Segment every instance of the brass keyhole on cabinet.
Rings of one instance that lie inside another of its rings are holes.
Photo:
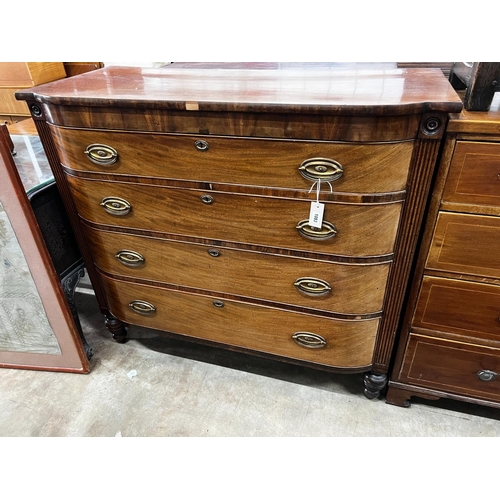
[[[194,142],[196,149],[203,152],[207,151],[209,149],[209,145],[206,141],[202,140],[198,140]]]
[[[495,372],[490,370],[481,370],[477,373],[477,377],[481,380],[486,382],[490,381],[495,380],[498,375],[499,374]]]
[[[203,195],[200,197],[203,203],[208,204],[213,204],[214,202],[214,198],[212,196],[208,195]]]

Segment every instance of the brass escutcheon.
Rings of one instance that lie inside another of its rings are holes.
[[[103,144],[90,144],[84,152],[90,160],[94,163],[101,165],[111,165],[115,163],[118,158],[118,154],[116,150],[110,146]]]
[[[326,347],[327,341],[321,336],[317,334],[308,332],[297,332],[291,337],[295,342],[302,347],[314,349]]]
[[[200,197],[202,202],[206,204],[212,204],[214,203],[214,199],[212,196],[205,194]]]
[[[209,145],[206,141],[202,140],[196,140],[194,144],[197,150],[204,152],[208,151],[209,147]]]
[[[219,257],[220,255],[220,251],[216,249],[209,249],[208,252],[210,256],[215,257]]]
[[[499,374],[495,372],[490,370],[481,370],[477,373],[477,377],[481,380],[486,382],[494,380],[498,375]]]

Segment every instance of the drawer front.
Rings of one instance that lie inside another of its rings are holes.
[[[500,218],[496,217],[448,213],[441,212],[438,218],[426,265],[427,269],[432,269],[489,277],[500,278]]]
[[[347,314],[373,314],[381,311],[389,267],[389,263],[373,265],[357,265],[339,264],[218,247],[96,230],[84,226],[85,233],[95,261],[99,268],[113,275],[131,277],[217,292],[255,298],[325,311]]]
[[[219,300],[206,296],[166,290],[152,286],[132,284],[103,277],[103,283],[108,295],[111,312],[118,318],[127,323],[222,343],[229,346],[241,347],[290,358],[303,360],[328,366],[349,367],[360,367],[370,365],[379,319],[363,321],[342,321],[226,300]],[[142,311],[152,309],[143,305],[143,301],[155,307],[151,313],[136,312],[129,304]],[[294,334],[299,338],[294,341]]]
[[[314,181],[302,175],[299,168],[305,160],[316,158],[328,159],[338,163],[343,172],[340,178],[331,182],[335,192],[362,193],[384,193],[404,190],[413,148],[413,142],[362,145],[341,143],[279,140],[226,138],[220,137],[111,132],[63,129],[52,127],[61,162],[72,170],[98,172],[116,175],[130,175],[170,179],[296,189],[310,189]],[[304,175],[318,177],[331,174],[333,169],[338,169],[339,165],[322,162],[305,165]],[[116,157],[109,150],[96,146],[93,153],[88,146],[98,144],[110,147],[117,153]],[[108,164],[98,164],[97,160]],[[99,153],[104,157],[99,160]]]
[[[500,143],[489,143],[457,141],[455,150],[443,195],[443,201],[461,203],[500,206]]]
[[[500,286],[477,283],[441,278],[430,277],[426,276],[423,281],[417,304],[413,325],[414,329],[421,328],[459,334],[480,339],[500,340]]]
[[[465,343],[442,340],[411,333],[401,373],[400,381],[457,394],[479,397],[500,401],[500,349],[481,347]]]
[[[84,180],[67,176],[79,212],[82,217],[96,223],[128,228],[141,229],[180,235],[314,252],[352,256],[366,256],[390,254],[393,250],[401,207],[400,203],[377,205],[353,205],[329,203],[325,208],[324,220],[334,225],[337,233],[334,237],[331,228],[326,228],[321,234],[321,238],[313,239],[302,235],[297,228],[298,223],[309,218],[310,201],[294,200],[191,190],[182,190],[156,186]],[[131,206],[128,215],[116,215],[108,213],[101,204],[108,198],[126,200]],[[308,234],[317,235],[309,229]]]

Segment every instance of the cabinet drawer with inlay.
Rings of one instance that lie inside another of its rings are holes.
[[[333,367],[362,367],[371,363],[379,319],[353,321],[332,319],[269,307],[248,304],[232,300],[222,300],[208,296],[163,289],[159,287],[128,283],[103,276],[103,283],[110,299],[110,309],[114,316],[127,323],[173,332],[195,338],[218,342],[230,346],[252,349],[257,352],[267,353]]]
[[[500,286],[450,279],[424,276],[413,322],[413,328],[417,329],[422,328],[461,335],[479,339],[500,340]]]
[[[96,264],[102,270],[114,275],[155,281],[199,289],[254,298],[336,313],[355,315],[381,313],[386,282],[390,264],[360,265],[333,263],[219,247],[97,230],[84,226],[84,230],[92,250]]]
[[[496,348],[483,347],[472,344],[443,340],[411,333],[400,377],[401,382],[406,382],[418,386],[427,387],[456,394],[487,398],[500,402],[500,349]]]
[[[500,143],[457,141],[443,195],[443,202],[449,202],[479,205],[492,205],[500,207]]]
[[[203,182],[247,185],[294,189],[309,189],[317,179],[330,182],[336,192],[359,193],[384,193],[404,190],[413,148],[413,142],[369,144],[340,143],[319,141],[275,140],[252,138],[228,138],[209,136],[178,135],[76,130],[52,127],[62,164],[73,170],[178,180],[194,180]]]
[[[321,230],[308,225],[310,201],[258,196],[252,196],[227,193],[175,189],[150,185],[84,180],[68,175],[68,181],[80,215],[88,220],[99,224],[154,231],[194,237],[202,235],[206,238],[227,241],[349,256],[373,256],[390,254],[393,250],[402,203],[370,205],[358,205],[327,203]]]
[[[500,278],[500,217],[440,212],[438,216],[432,242],[427,259],[426,268],[430,269],[489,277]]]

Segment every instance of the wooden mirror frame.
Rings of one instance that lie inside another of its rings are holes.
[[[24,256],[43,305],[49,323],[59,344],[61,354],[45,354],[29,352],[21,352],[0,350],[0,367],[80,373],[89,373],[90,365],[85,352],[84,347],[58,278],[18,172],[11,154],[9,144],[4,134],[0,134],[0,201],[6,212]]]

